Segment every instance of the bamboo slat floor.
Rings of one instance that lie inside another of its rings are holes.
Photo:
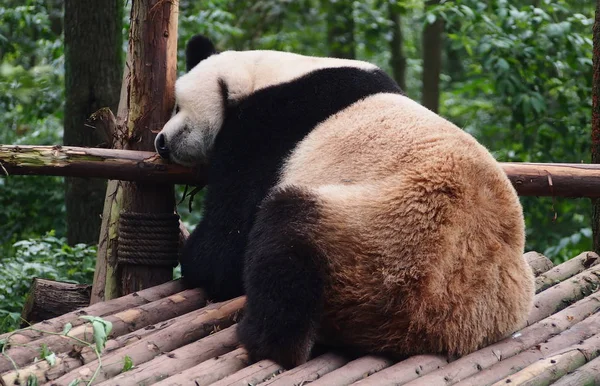
[[[533,385],[577,385],[600,384],[600,260],[594,252],[585,252],[555,267],[544,256],[531,251],[525,255],[536,275],[537,293],[527,326],[506,339],[451,362],[442,356],[420,355],[395,363],[387,358],[374,356],[350,357],[334,352],[321,353],[302,366],[286,371],[271,361],[249,362],[245,351],[236,340],[236,322],[241,316],[245,301],[244,297],[207,305],[204,293],[200,290],[184,290],[178,280],[117,299],[101,303],[34,325],[30,329],[0,336],[0,345],[4,344],[0,362],[1,385],[19,385],[32,384],[63,385],[86,384],[93,378],[92,384],[107,385],[213,385],[217,386],[256,385],[284,386],[291,385],[337,386],[346,385]],[[81,319],[81,315],[98,316],[114,326],[99,359],[93,345],[83,346],[74,339],[93,343],[92,328]],[[54,353],[50,359],[39,359],[43,350]],[[71,327],[66,337],[63,332],[67,322]]]

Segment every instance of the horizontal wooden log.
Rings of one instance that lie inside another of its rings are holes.
[[[585,385],[600,385],[600,357],[593,360],[569,374],[563,377],[551,385],[555,386],[562,386]]]
[[[486,347],[465,356],[439,369],[412,381],[408,384],[412,386],[447,385],[452,385],[475,374],[484,369],[490,367],[504,359],[509,358],[533,346],[541,343],[582,321],[592,313],[596,312],[600,299],[600,292],[597,292],[563,310],[528,327],[499,342]],[[373,375],[374,378],[396,366],[396,365]],[[398,383],[379,382],[380,385],[394,385]],[[422,357],[431,357],[425,355]]]
[[[201,185],[205,182],[205,170],[196,170],[169,163],[159,158],[155,152],[149,152],[111,149],[58,146],[26,146],[0,145],[0,173],[6,173],[10,175],[46,175],[80,177],[92,177],[133,181],[158,181],[167,183]],[[554,163],[500,163],[513,185],[521,196],[590,197],[595,198],[600,197],[600,164]]]
[[[206,303],[204,291],[194,289],[190,289],[144,305],[104,317],[104,319],[111,322],[113,326],[111,337],[121,335],[133,330],[141,328],[194,310]],[[12,345],[12,341],[9,337],[10,348],[4,352],[8,355],[0,357],[0,373],[14,369],[14,365],[23,366],[32,362],[35,357],[39,356],[40,351],[43,344],[47,345],[49,349],[56,353],[68,352],[73,346],[73,341],[63,336],[50,335],[34,341],[26,345]],[[93,338],[90,325],[81,325],[72,329],[69,333],[70,336],[91,342]]]
[[[29,329],[0,335],[0,340],[6,340],[10,337],[10,342],[16,344],[24,344],[33,341],[42,337],[43,335],[39,330],[54,332],[61,332],[66,323],[71,323],[74,328],[86,322],[78,316],[87,315],[103,317],[128,309],[141,306],[156,301],[174,294],[184,289],[182,280],[175,280],[161,285],[150,288],[115,299],[100,303],[78,310],[68,313],[56,318],[35,324]]]
[[[142,364],[129,371],[100,383],[103,386],[115,385],[124,386],[128,386],[149,385],[170,377],[178,373],[217,356],[223,355],[236,349],[238,345],[236,329],[236,324],[216,333],[155,358],[151,361]],[[63,385],[65,383],[59,383],[55,386]]]
[[[247,352],[243,348],[239,348],[221,356],[215,357],[203,362],[198,365],[183,371],[175,375],[155,384],[155,386],[184,386],[188,385],[203,386],[211,385],[220,380],[242,369],[249,364],[249,360]]]
[[[240,386],[257,385],[281,373],[284,369],[278,364],[270,360],[261,360],[245,368],[214,383],[212,386]]]
[[[194,365],[215,355],[221,355],[232,350],[230,343],[235,340],[235,333],[217,334],[209,335],[222,328],[231,332],[230,326],[238,319],[245,302],[245,297],[240,297],[225,302],[215,303],[176,318],[172,324],[151,335],[124,347],[119,348],[115,345],[116,350],[105,353],[102,358],[102,367],[97,376],[95,383],[106,381],[110,383],[112,377],[119,380],[118,384],[122,385],[133,384],[149,384],[165,378],[166,374],[171,375]],[[98,361],[94,360],[79,368],[75,369],[59,378],[53,384],[58,385],[68,385],[77,378],[90,377],[98,366]],[[125,355],[129,356],[136,368],[122,374],[122,360]]]
[[[265,386],[277,386],[300,385],[308,384],[330,372],[343,366],[348,363],[348,359],[339,355],[330,352],[319,356],[299,366],[284,372],[261,384]]]
[[[415,355],[378,372],[364,379],[352,384],[358,386],[390,386],[401,385],[416,379],[421,376],[439,369],[448,364],[448,360],[444,357],[440,355]]]
[[[528,263],[536,277],[546,272],[554,267],[553,263],[550,259],[543,255],[535,251],[531,251],[524,254],[523,256]]]
[[[310,384],[312,386],[342,386],[349,385],[383,369],[388,367],[393,364],[392,360],[388,358],[376,356],[365,356],[352,361],[341,367],[323,376]]]
[[[600,314],[597,313],[587,318],[581,322],[553,337],[542,344],[536,345],[525,351],[519,354],[504,360],[457,384],[457,386],[469,386],[490,385],[529,366],[537,361],[541,358],[548,358],[562,351],[565,347],[569,347],[577,344],[600,333]]]
[[[579,255],[554,268],[551,269],[536,277],[536,292],[538,293],[543,291],[599,263],[600,263],[600,258],[595,252],[584,252]]]
[[[528,317],[527,321],[528,325],[532,324],[555,313],[573,303],[598,290],[600,286],[600,266],[596,265],[544,291],[537,294],[534,298],[534,305]],[[562,263],[559,267],[568,263]]]
[[[563,349],[561,352],[548,358],[542,359],[513,375],[494,383],[493,386],[502,386],[508,384],[527,386],[533,386],[548,385],[552,383],[568,373],[573,371],[588,362],[594,359],[600,355],[600,335],[595,335],[580,344]]]
[[[128,181],[155,182],[179,184],[202,185],[204,178],[198,171],[168,162],[160,158],[155,152],[94,148],[89,148],[62,146],[16,146],[0,145],[0,174],[17,175],[45,175],[75,177],[94,177]]]
[[[68,283],[39,278],[34,278],[21,315],[24,322],[21,325],[22,328],[41,321],[54,318],[81,308],[88,306],[90,301],[91,285]]]

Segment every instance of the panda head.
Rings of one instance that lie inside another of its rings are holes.
[[[176,104],[175,113],[155,138],[155,148],[161,157],[186,166],[197,166],[207,163],[212,147],[225,119],[226,108],[236,104],[257,91],[272,86],[286,84],[319,69],[337,67],[353,67],[371,71],[377,69],[374,65],[364,62],[343,59],[310,57],[287,52],[255,50],[251,51],[227,51],[218,53],[211,41],[197,34],[186,45],[186,59],[187,73],[178,79],[175,86]]]
[[[224,111],[228,96],[228,87],[223,74],[227,73],[222,67],[223,61],[211,41],[204,36],[196,35],[186,45],[186,69],[187,73],[178,79],[175,86],[176,102],[174,114],[155,139],[155,148],[161,157],[186,166],[194,166],[205,163],[215,138],[224,120]]]

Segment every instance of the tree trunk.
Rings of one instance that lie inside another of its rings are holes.
[[[423,37],[422,41],[423,49],[423,70],[422,101],[422,105],[437,113],[439,109],[439,102],[440,94],[439,81],[442,65],[442,35],[444,28],[444,24],[442,19],[437,17],[434,23],[426,25],[423,31]],[[426,9],[430,9],[441,2],[438,0],[428,0],[426,3]]]
[[[34,277],[33,282],[21,315],[23,321],[21,324],[22,329],[32,324],[57,317],[88,305],[90,300],[91,285],[66,283]]]
[[[329,50],[329,56],[340,58],[353,59],[356,57],[354,36],[354,26],[352,1],[348,0],[340,0],[333,2],[328,2],[326,6],[327,24],[327,39]]]
[[[131,74],[126,80],[128,84],[128,92],[126,116],[119,115],[118,120],[124,119],[123,130],[126,134],[125,149],[154,151],[154,143],[155,133],[160,130],[170,117],[174,103],[174,88],[176,77],[177,53],[177,22],[178,12],[177,3],[158,0],[140,0],[132,3],[128,61],[127,66]],[[175,202],[174,186],[154,183],[122,182],[122,211],[134,214],[163,215],[174,214]],[[166,282],[172,279],[173,265],[148,266],[141,262],[136,264],[130,263],[122,264],[118,267],[120,280],[118,295],[123,295]],[[176,264],[178,248],[176,244],[171,251],[170,261]],[[175,244],[178,240],[178,223],[175,222]],[[124,244],[121,233],[119,237],[120,248]]]
[[[394,78],[402,90],[406,92],[406,59],[403,50],[403,39],[401,23],[401,10],[399,5],[395,3],[389,5],[389,16],[392,23],[391,57],[390,62],[393,72]]]
[[[99,1],[95,0],[65,0],[64,34],[65,38],[65,88],[64,145],[70,145],[94,147],[101,144],[101,138],[93,131],[84,125],[90,115],[102,107],[116,108],[119,98],[122,70],[122,23],[123,5],[122,0]],[[67,239],[69,244],[84,243],[96,243],[99,233],[106,181],[100,179],[86,178],[66,178]]]
[[[593,28],[593,72],[592,95],[592,143],[591,150],[593,163],[600,163],[600,0],[596,0],[595,22]],[[593,203],[592,228],[593,228],[593,246],[596,253],[600,252],[600,199],[596,199]]]

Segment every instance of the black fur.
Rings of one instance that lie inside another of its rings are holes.
[[[190,286],[205,288],[213,300],[223,300],[243,294],[242,278],[243,260],[249,233],[253,225],[258,206],[274,185],[283,161],[300,141],[319,123],[355,102],[370,95],[386,92],[401,93],[396,83],[381,70],[371,71],[347,67],[318,70],[296,80],[263,89],[227,107],[223,126],[217,137],[209,161],[208,181],[204,204],[204,218],[191,235],[182,253],[181,261],[183,277]]]
[[[262,205],[250,234],[245,263],[244,274],[247,303],[244,316],[238,327],[238,337],[249,353],[252,360],[272,359],[286,368],[297,366],[307,360],[314,342],[322,310],[325,262],[312,240],[319,213],[317,200],[308,193],[296,188],[287,188],[268,197]]]
[[[186,71],[190,71],[194,67],[200,62],[205,59],[212,55],[217,53],[217,51],[211,40],[201,35],[194,35],[188,42],[186,46]]]

